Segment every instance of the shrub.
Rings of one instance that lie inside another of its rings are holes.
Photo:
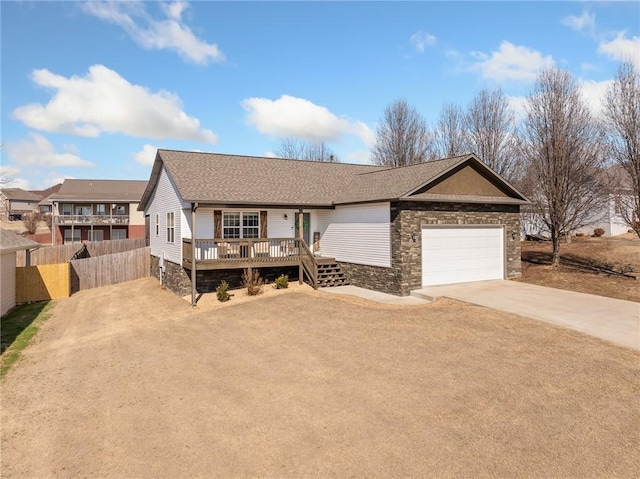
[[[247,294],[251,296],[261,294],[263,291],[263,280],[260,276],[258,271],[254,270],[251,274],[248,269],[245,269],[242,278],[242,284],[247,290]]]
[[[28,212],[23,219],[23,224],[29,234],[35,234],[37,230],[40,220],[40,215],[35,212]]]
[[[225,302],[229,300],[231,295],[228,293],[229,286],[227,282],[223,280],[220,284],[216,289],[216,291],[217,299],[221,302]]]
[[[274,285],[275,289],[287,289],[288,287],[288,275],[281,274],[275,281]]]
[[[595,228],[594,231],[594,235],[595,237],[599,237],[603,235],[605,233],[604,229],[600,228]]]
[[[49,230],[52,230],[52,215],[50,214],[46,214],[45,216],[44,214],[44,219],[45,223]]]

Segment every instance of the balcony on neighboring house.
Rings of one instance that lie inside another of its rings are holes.
[[[89,215],[83,214],[81,215],[58,215],[54,216],[54,224],[59,225],[129,225],[129,214],[99,215]]]

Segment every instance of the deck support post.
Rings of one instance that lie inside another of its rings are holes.
[[[192,289],[192,306],[196,306],[196,295],[197,291],[196,284],[196,267],[197,263],[196,258],[196,211],[198,207],[198,203],[192,203],[191,206],[191,247],[191,283]]]
[[[300,207],[298,217],[298,229],[299,245],[298,249],[299,257],[299,284],[303,284],[303,278],[304,272],[302,260],[302,246],[301,242],[303,241],[303,226],[304,222],[303,220],[304,216],[302,207],[301,209]]]

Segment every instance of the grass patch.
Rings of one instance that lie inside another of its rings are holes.
[[[0,351],[1,355],[0,378],[4,377],[12,366],[19,358],[22,352],[30,342],[37,332],[41,324],[49,318],[51,314],[51,302],[40,302],[31,304],[19,306],[0,319]]]

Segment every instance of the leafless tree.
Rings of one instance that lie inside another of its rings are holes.
[[[534,204],[534,210],[549,230],[553,246],[553,267],[559,266],[560,237],[594,221],[594,213],[601,209],[603,197],[597,181],[601,170],[603,154],[601,129],[593,118],[581,96],[579,87],[569,72],[556,68],[544,69],[538,76],[532,92],[528,97],[526,108],[527,114],[522,125],[520,145],[525,163],[528,186],[526,191]]]
[[[465,114],[460,106],[452,103],[445,103],[442,107],[437,125],[435,134],[436,140],[436,147],[439,157],[449,157],[470,153],[468,137],[465,127]]]
[[[619,210],[624,220],[636,233],[640,238],[640,73],[631,62],[623,62],[619,67],[613,83],[605,94],[604,103],[604,116],[608,139],[609,153],[614,161],[621,167],[628,176],[626,185],[618,185],[617,193],[622,206]]]
[[[399,167],[427,161],[436,157],[433,134],[430,130],[426,121],[414,107],[408,104],[407,100],[396,100],[386,107],[381,121],[377,128],[376,141],[372,153],[372,159],[374,164],[393,167]]]
[[[315,143],[291,137],[283,138],[276,152],[277,155],[284,158],[307,160],[326,162],[339,162],[338,156],[331,150],[324,141]]]
[[[29,234],[35,234],[38,228],[40,221],[40,215],[36,212],[33,211],[26,213],[23,219],[23,224],[25,228]]]
[[[508,179],[514,179],[517,167],[517,157],[514,153],[515,123],[513,114],[510,108],[508,100],[501,89],[482,89],[475,96],[469,105],[464,119],[464,123],[469,147],[481,160],[498,173]]]

